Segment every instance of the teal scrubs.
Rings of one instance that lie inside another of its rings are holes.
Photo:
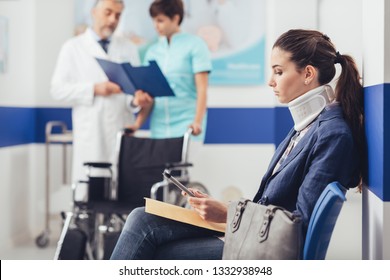
[[[175,97],[156,97],[154,107],[151,116],[150,130],[152,138],[161,138],[180,137],[184,135],[188,128],[194,121],[196,110],[197,95],[195,81],[195,74],[201,72],[211,72],[212,66],[209,51],[204,41],[197,36],[185,33],[178,33],[172,36],[170,44],[169,45],[166,37],[162,37],[153,45],[149,48],[145,56],[144,63],[147,65],[148,61],[155,60],[158,64],[175,94]],[[207,115],[205,114],[202,127],[202,134],[197,137],[198,140],[203,140],[206,127],[206,123]]]

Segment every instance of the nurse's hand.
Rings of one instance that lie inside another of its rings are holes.
[[[195,122],[188,127],[192,128],[192,134],[195,136],[199,135],[202,132],[202,128],[201,124],[200,124],[196,122]]]
[[[136,131],[140,128],[139,125],[138,126],[135,122],[134,124],[128,125],[125,126],[126,131],[127,130],[126,134],[130,134],[130,135],[135,133],[135,131]]]
[[[112,82],[108,81],[100,83],[96,83],[94,86],[94,95],[97,96],[109,96],[113,94],[117,94],[122,92],[120,86]]]
[[[135,106],[139,106],[143,108],[148,108],[152,106],[153,102],[153,98],[147,93],[141,90],[137,90],[134,95],[134,98],[132,102]]]

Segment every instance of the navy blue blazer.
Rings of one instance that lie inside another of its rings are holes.
[[[359,161],[357,149],[354,143],[351,131],[343,117],[342,109],[337,103],[324,110],[287,157],[277,171],[273,175],[272,173],[275,167],[288,145],[295,132],[293,128],[285,139],[277,148],[268,169],[263,178],[258,191],[253,201],[263,204],[271,204],[281,206],[292,212],[298,213],[302,217],[304,230],[306,232],[310,217],[315,204],[321,193],[328,184],[334,181],[338,181],[347,188],[356,187],[359,182]]]

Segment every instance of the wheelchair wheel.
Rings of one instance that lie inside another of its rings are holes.
[[[46,231],[44,232],[37,237],[35,241],[36,245],[40,248],[44,248],[48,246],[49,242],[49,233]]]

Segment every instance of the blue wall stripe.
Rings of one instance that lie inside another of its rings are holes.
[[[39,143],[45,143],[45,127],[47,122],[52,121],[60,121],[64,122],[67,126],[68,130],[72,130],[71,112],[71,108],[36,108],[35,140],[34,142]],[[55,129],[53,132],[56,133]]]
[[[0,107],[0,147],[19,145],[26,144],[34,142],[35,132],[35,108],[27,108],[5,107]]]
[[[208,120],[205,141],[208,144],[246,144],[269,143],[274,143],[274,110],[270,108],[210,108],[208,111]]]
[[[4,147],[34,143],[45,143],[45,126],[48,121],[57,120],[65,122],[70,130],[71,128],[71,109],[67,108],[33,108],[11,107],[0,107],[0,147]]]
[[[282,108],[208,108],[208,122],[205,141],[206,144],[279,144],[293,124],[287,108]],[[31,108],[9,107],[0,107],[0,147],[5,147],[9,146],[33,143],[44,143],[45,139],[45,126],[48,121],[56,120],[65,122],[69,129],[71,129],[71,108]],[[145,129],[149,128],[148,121],[143,128]]]
[[[278,145],[284,138],[289,130],[292,126],[292,120],[289,112],[287,108],[279,108],[208,108],[208,120],[205,141],[206,144],[274,144]]]
[[[289,131],[290,131],[294,124],[291,114],[287,107],[276,107],[275,110],[275,144],[278,145],[283,141]]]
[[[390,84],[381,84],[364,88],[365,94],[365,107],[366,129],[368,152],[368,188],[377,196],[384,201],[390,201],[390,144],[389,140],[390,130],[390,112],[388,109],[390,105]]]

